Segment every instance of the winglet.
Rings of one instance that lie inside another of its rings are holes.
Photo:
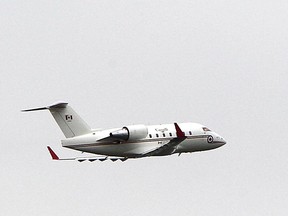
[[[176,131],[176,134],[178,138],[185,138],[186,137],[184,132],[182,131],[177,123],[174,123]]]
[[[59,160],[59,158],[55,152],[48,146],[47,147],[51,156],[53,160]]]

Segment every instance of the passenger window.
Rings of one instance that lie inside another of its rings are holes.
[[[156,133],[156,137],[159,137],[158,133],[157,135]]]
[[[165,133],[163,133],[163,137],[165,137]]]
[[[189,131],[189,135],[192,135],[192,133],[193,132]]]
[[[149,137],[152,138],[152,136],[153,135],[149,134]]]
[[[170,137],[172,137],[172,133],[171,132],[169,133]]]

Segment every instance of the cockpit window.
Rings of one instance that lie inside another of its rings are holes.
[[[201,128],[204,129],[202,130],[206,132],[207,131],[211,131],[209,128],[205,127]]]

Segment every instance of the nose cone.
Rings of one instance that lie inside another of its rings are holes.
[[[226,144],[226,140],[221,136],[217,134],[216,135],[214,138],[214,143],[220,145],[218,146],[222,146]]]
[[[226,143],[225,139],[223,138],[222,137],[223,141],[222,139],[222,145],[225,145]]]

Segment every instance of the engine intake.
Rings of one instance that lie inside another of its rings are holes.
[[[146,137],[147,137],[148,133],[148,128],[144,125],[133,125],[131,126],[126,126],[121,129],[110,133],[110,137],[114,137],[113,138],[125,141],[137,140],[142,139]]]

